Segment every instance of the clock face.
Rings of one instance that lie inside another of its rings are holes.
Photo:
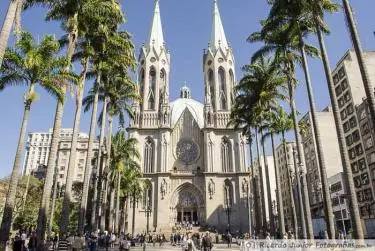
[[[178,159],[186,164],[190,164],[197,160],[199,156],[199,147],[196,143],[191,140],[180,140],[177,144],[176,151],[176,155]]]

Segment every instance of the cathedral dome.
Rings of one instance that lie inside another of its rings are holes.
[[[190,89],[185,86],[181,88],[181,90],[180,95],[182,97],[172,102],[171,103],[171,124],[173,128],[177,122],[178,121],[185,110],[186,109],[188,109],[198,124],[200,128],[204,128],[204,105],[201,103],[197,101],[192,99],[190,93]],[[188,95],[183,95],[183,94],[187,94]]]

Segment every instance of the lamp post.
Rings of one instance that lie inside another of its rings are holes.
[[[151,200],[150,196],[151,188],[149,188],[151,187],[147,188],[146,195],[146,199],[145,212],[147,221],[146,230],[146,234],[150,233],[149,232],[149,221],[151,210],[152,210],[151,205]]]
[[[226,192],[225,209],[227,215],[228,229],[229,234],[231,232],[230,229],[231,225],[230,221],[230,217],[232,208],[231,205],[230,196],[229,194],[230,190],[229,186],[226,186],[225,188]]]

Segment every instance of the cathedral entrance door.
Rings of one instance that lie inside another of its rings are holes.
[[[171,224],[174,225],[186,224],[199,225],[204,222],[204,207],[203,196],[201,196],[201,192],[193,185],[188,183],[185,183],[176,189],[171,199],[171,205],[170,207],[172,215],[171,220]]]

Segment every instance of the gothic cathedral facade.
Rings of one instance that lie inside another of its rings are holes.
[[[249,174],[247,173],[246,138],[238,131],[227,127],[233,100],[233,88],[235,84],[235,62],[233,53],[227,41],[216,0],[214,4],[212,31],[208,47],[203,54],[204,83],[201,90],[205,92],[204,104],[193,99],[189,88],[185,86],[180,90],[180,98],[171,102],[169,98],[171,60],[169,51],[164,41],[160,12],[159,1],[156,0],[152,23],[148,41],[142,46],[139,57],[138,81],[140,94],[143,102],[134,104],[135,116],[129,127],[129,137],[137,138],[140,153],[143,177],[150,186],[142,193],[142,198],[130,203],[127,228],[129,232],[141,233],[146,231],[148,225],[149,230],[166,231],[177,224],[189,224],[216,228],[220,231],[226,230],[247,232],[249,228],[248,205]]]

